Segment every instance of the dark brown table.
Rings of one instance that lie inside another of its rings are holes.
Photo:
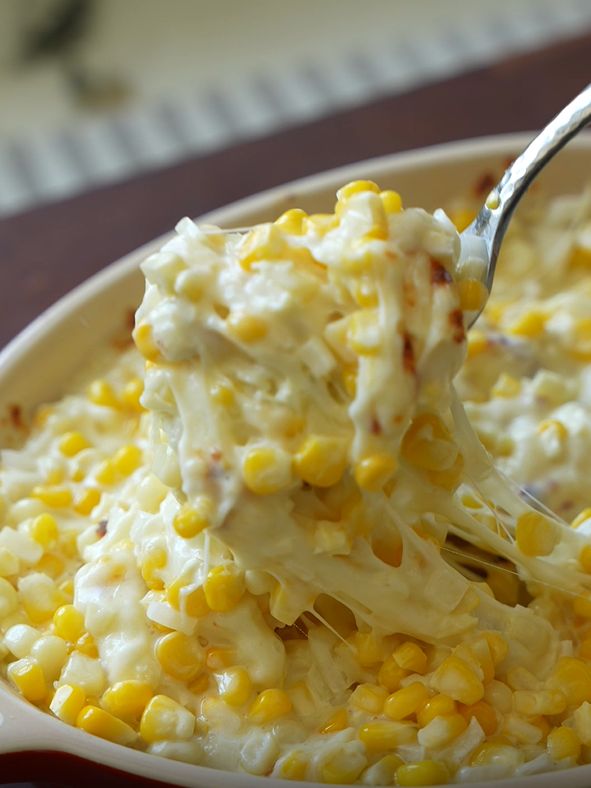
[[[183,215],[195,216],[239,198],[298,177],[370,157],[463,138],[538,128],[591,80],[591,33],[400,95],[385,96],[363,106],[205,156],[192,158],[178,164],[0,221],[0,347],[44,309],[72,287],[122,255],[167,230]],[[25,779],[48,780],[46,763],[31,759],[25,774],[21,758],[12,769],[0,767],[0,783]],[[51,786],[80,785],[79,779],[72,782],[53,774]],[[84,785],[93,785],[92,774],[84,774]],[[51,788],[48,782],[36,786]]]

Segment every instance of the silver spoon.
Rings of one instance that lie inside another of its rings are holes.
[[[466,265],[471,258],[485,263],[481,276],[489,292],[492,286],[496,265],[501,244],[514,210],[532,182],[544,167],[566,144],[573,137],[591,121],[591,85],[588,85],[540,132],[505,172],[497,185],[493,188],[475,219],[461,234],[462,246],[461,261]],[[469,324],[473,325],[484,306],[472,314]]]

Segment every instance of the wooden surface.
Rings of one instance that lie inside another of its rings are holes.
[[[196,158],[124,182],[0,221],[0,347],[56,299],[85,278],[127,252],[168,229],[183,215],[195,216],[236,199],[295,178],[365,158],[463,138],[538,128],[591,80],[591,35],[587,35],[401,95],[381,98],[370,104],[204,157]],[[77,785],[53,774],[51,786]],[[21,780],[33,776],[22,773]],[[15,774],[3,778],[15,780]]]

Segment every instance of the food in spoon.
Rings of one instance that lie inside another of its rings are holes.
[[[0,531],[1,629],[6,675],[26,699],[83,730],[163,756],[226,769],[322,782],[413,785],[534,773],[586,761],[591,740],[591,561],[583,458],[589,435],[587,299],[591,290],[588,197],[561,199],[526,213],[507,238],[493,298],[477,327],[466,336],[467,319],[488,296],[477,276],[482,261],[460,260],[458,231],[444,213],[402,208],[400,197],[365,181],[341,188],[334,214],[308,216],[294,209],[244,235],[226,235],[183,219],[174,238],[143,264],[147,287],[133,334],[138,349],[105,361],[105,375],[38,413],[25,446],[4,453],[1,475],[6,526]],[[569,527],[521,493],[518,481],[578,527]]]

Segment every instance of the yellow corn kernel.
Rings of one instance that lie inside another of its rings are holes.
[[[424,727],[436,717],[446,715],[456,714],[457,710],[456,702],[449,696],[443,694],[439,694],[427,700],[417,713],[417,720],[420,727]]]
[[[462,232],[464,230],[473,222],[476,217],[476,213],[473,209],[461,208],[450,213],[450,217],[458,232]]]
[[[64,469],[61,467],[54,467],[49,469],[45,476],[44,480],[46,485],[51,486],[58,485],[64,481],[65,475]]]
[[[192,538],[196,536],[212,524],[214,517],[214,505],[212,500],[208,496],[200,495],[190,504],[184,504],[174,518],[173,525],[176,532],[182,537],[186,539]]]
[[[307,219],[307,215],[302,209],[288,209],[273,223],[284,232],[293,235],[302,235],[304,231],[305,220]]]
[[[111,459],[105,459],[97,467],[94,475],[97,482],[102,485],[107,486],[114,484],[117,479],[117,472]]]
[[[358,735],[361,742],[365,745],[366,749],[369,753],[381,752],[394,749],[399,746],[412,743],[416,740],[416,730],[414,726],[409,724],[390,720],[377,720],[366,723],[360,727]]]
[[[321,781],[326,784],[337,785],[347,785],[356,783],[361,773],[367,764],[366,758],[357,752],[337,751],[326,760],[320,768],[320,773]]]
[[[54,580],[61,576],[65,568],[65,563],[59,556],[52,553],[45,553],[39,561],[32,567],[36,572],[40,572],[47,575]]]
[[[378,681],[383,686],[391,693],[399,689],[400,688],[401,680],[407,675],[407,671],[403,670],[392,657],[390,657],[384,661],[378,672]]]
[[[370,667],[382,661],[383,655],[383,651],[382,638],[371,632],[355,632],[353,637],[357,660],[362,667]]]
[[[547,317],[543,312],[532,310],[523,314],[510,325],[507,330],[509,334],[525,337],[530,339],[539,337],[544,331]]]
[[[537,432],[542,435],[545,434],[551,434],[557,438],[559,442],[563,443],[568,437],[568,430],[564,424],[556,419],[546,419],[539,422],[537,428]]]
[[[76,512],[83,515],[88,515],[95,507],[99,502],[102,494],[95,488],[85,488],[75,498],[73,507]]]
[[[54,614],[53,617],[54,633],[69,643],[74,643],[84,634],[84,618],[81,612],[75,608],[72,604],[68,604],[58,607]]]
[[[309,435],[294,457],[294,468],[298,477],[309,484],[320,487],[329,487],[335,484],[340,480],[346,469],[348,460],[345,442],[341,439],[318,435]]]
[[[184,612],[188,615],[194,618],[199,618],[207,615],[210,611],[206,598],[204,590],[202,586],[198,586],[184,591],[181,595],[181,610],[184,606]]]
[[[459,281],[457,286],[460,303],[460,308],[464,311],[480,311],[484,306],[488,297],[489,292],[485,284],[480,279],[464,279]]]
[[[253,686],[249,673],[244,667],[237,666],[226,669],[218,676],[219,694],[222,699],[230,705],[236,707],[244,705],[251,696]]]
[[[498,725],[498,719],[495,710],[490,704],[483,700],[470,705],[460,704],[459,711],[469,723],[472,718],[476,718],[481,728],[487,736],[491,736],[496,732]]]
[[[566,697],[568,705],[575,707],[579,706],[585,701],[591,701],[591,670],[582,660],[571,657],[561,657],[557,662],[547,682],[548,687],[562,691]]]
[[[90,444],[84,436],[79,432],[68,432],[60,439],[58,446],[61,453],[68,457],[72,457],[90,446]]]
[[[364,309],[353,313],[350,318],[347,329],[347,342],[349,346],[357,355],[362,356],[375,355],[379,352],[382,341],[382,337],[378,312],[374,309]]]
[[[246,235],[241,243],[239,261],[242,268],[247,271],[251,270],[253,265],[258,262],[283,259],[288,246],[284,233],[281,228],[273,224],[258,225]]]
[[[518,548],[525,556],[545,556],[552,553],[560,538],[557,525],[544,516],[534,511],[530,511],[520,515],[517,521],[515,538]]]
[[[34,487],[31,493],[31,497],[38,499],[47,506],[51,508],[62,508],[69,507],[72,503],[72,493],[69,488],[61,486],[51,486],[39,485]]]
[[[488,347],[488,339],[485,333],[476,329],[469,330],[467,337],[467,352],[468,358],[473,358],[485,352]]]
[[[373,308],[378,306],[379,302],[379,295],[374,283],[365,278],[360,278],[352,284],[352,294],[356,302],[360,307],[367,308]]]
[[[321,734],[331,734],[343,730],[348,727],[349,723],[348,714],[346,709],[342,708],[337,710],[332,714],[321,728],[320,731]]]
[[[156,362],[160,357],[160,351],[154,340],[152,326],[147,323],[141,323],[136,325],[132,332],[132,337],[138,350],[145,359],[152,362]]]
[[[475,766],[487,766],[496,763],[516,765],[516,760],[515,756],[519,756],[517,749],[509,745],[506,737],[497,737],[495,741],[483,743],[476,748],[472,754],[470,760],[470,765]]]
[[[188,690],[195,695],[198,695],[204,693],[208,690],[210,681],[210,677],[208,673],[204,672],[205,673],[200,674],[196,679],[188,684]]]
[[[437,716],[418,732],[418,743],[427,748],[432,749],[445,746],[462,734],[466,730],[468,723],[466,719],[459,713],[454,713],[447,715]]]
[[[591,518],[591,508],[585,508],[574,518],[570,524],[572,528],[577,528],[585,522]]]
[[[395,457],[387,453],[378,453],[364,458],[357,463],[355,467],[354,474],[355,479],[360,488],[372,491],[379,491],[390,480],[397,468],[397,463]]]
[[[165,672],[177,679],[186,682],[192,681],[202,670],[205,665],[205,656],[203,650],[196,637],[191,638],[180,632],[172,632],[158,639],[155,649],[155,656]]]
[[[147,682],[138,680],[124,680],[114,684],[105,691],[101,699],[101,704],[105,710],[129,724],[136,725],[139,721],[147,705],[153,696],[152,688]]]
[[[71,725],[75,725],[78,716],[86,702],[85,694],[81,687],[65,684],[57,688],[49,705],[49,709],[57,717],[64,722]]]
[[[392,214],[401,212],[403,208],[402,198],[398,192],[391,190],[383,190],[380,194],[384,210],[388,214]]]
[[[484,636],[488,644],[490,653],[494,663],[496,665],[500,664],[506,657],[508,653],[508,642],[500,633],[493,631],[488,631],[483,633]]]
[[[213,402],[217,405],[224,408],[230,408],[235,404],[236,399],[234,390],[229,383],[219,382],[210,387],[210,396]]]
[[[245,589],[243,574],[229,565],[220,565],[211,569],[203,586],[205,597],[208,607],[215,612],[227,612],[233,609],[242,599]]]
[[[87,389],[87,398],[94,404],[105,407],[116,408],[119,406],[119,402],[112,387],[107,381],[98,379],[92,382]]]
[[[581,742],[575,730],[568,727],[562,726],[553,729],[548,735],[546,744],[549,756],[555,761],[559,761],[568,758],[578,761],[581,751]]]
[[[521,382],[517,379],[508,374],[503,372],[499,376],[496,382],[491,389],[491,396],[499,398],[510,398],[517,397],[521,391]]]
[[[354,195],[365,192],[371,192],[379,194],[380,190],[378,186],[375,182],[367,180],[359,180],[348,183],[337,191],[337,200],[340,202],[344,202]]]
[[[357,365],[345,365],[342,370],[342,376],[344,388],[348,395],[352,398],[356,397],[357,383],[357,372],[358,370]]]
[[[519,714],[529,717],[541,715],[557,715],[562,713],[566,708],[566,698],[560,690],[554,689],[547,690],[515,690],[513,697],[513,706],[515,711]]]
[[[471,705],[482,699],[484,694],[484,687],[483,683],[466,662],[462,659],[452,654],[444,660],[434,673],[434,684],[441,693],[448,695],[455,700],[467,705]]]
[[[230,335],[242,342],[247,343],[254,343],[266,338],[268,331],[268,323],[262,318],[256,315],[250,315],[239,313],[231,313],[226,320],[227,329]]]
[[[579,562],[583,571],[587,573],[591,573],[591,545],[585,545],[581,550],[579,554]]]
[[[401,452],[405,461],[423,470],[430,471],[440,471],[452,468],[459,455],[457,447],[454,443],[450,432],[446,426],[439,417],[431,413],[422,413],[415,418],[403,437]]]
[[[271,688],[262,691],[255,700],[250,709],[249,714],[250,719],[257,724],[266,724],[289,714],[292,709],[292,704],[291,700],[285,691],[277,688]]]
[[[425,703],[429,697],[429,691],[421,682],[414,682],[390,694],[384,704],[384,713],[393,720],[402,720],[416,713]]]
[[[380,714],[384,706],[388,693],[385,687],[367,683],[357,685],[350,697],[350,704],[358,708],[371,714]]]
[[[140,724],[140,734],[142,739],[149,744],[159,741],[187,740],[193,736],[195,727],[195,717],[190,711],[166,695],[157,695],[150,700],[142,716]]]
[[[393,657],[399,667],[409,672],[422,674],[426,672],[427,668],[427,656],[421,647],[410,641],[406,641],[394,650]]]
[[[280,760],[277,765],[277,776],[282,779],[296,781],[302,781],[306,779],[308,767],[308,760],[304,752],[293,751]]]
[[[116,452],[111,461],[116,472],[123,476],[128,476],[140,466],[142,459],[142,451],[136,446],[131,444],[122,447]]]
[[[31,525],[30,533],[33,539],[46,549],[50,548],[57,540],[59,533],[58,525],[56,519],[50,514],[44,513],[36,517],[33,521]]]
[[[129,744],[137,738],[137,735],[131,727],[108,712],[96,706],[86,705],[79,713],[76,720],[76,727],[94,735],[112,742],[120,744]]]
[[[212,647],[207,650],[206,657],[206,664],[208,668],[213,671],[219,671],[232,666],[235,662],[235,651],[231,649],[216,647]]]
[[[18,585],[21,604],[30,620],[35,624],[44,622],[51,618],[56,610],[64,601],[53,580],[42,573],[25,576],[20,579]]]
[[[382,538],[375,537],[372,542],[372,549],[376,557],[383,562],[394,567],[399,567],[401,563],[403,554],[403,542],[397,534],[393,534],[388,537]]]
[[[242,474],[245,485],[252,492],[258,495],[270,495],[287,488],[291,482],[291,456],[286,452],[271,446],[259,446],[250,449],[244,458],[242,465]]]
[[[7,670],[8,677],[24,698],[34,703],[38,703],[45,699],[48,693],[48,689],[42,668],[34,658],[29,657],[25,657],[9,664]]]
[[[584,596],[578,596],[573,599],[572,607],[575,614],[576,615],[587,619],[591,618],[591,595],[588,594]]]
[[[99,654],[94,638],[90,633],[86,633],[77,638],[75,650],[89,657],[94,659],[98,658]]]
[[[404,765],[399,767],[396,772],[396,784],[400,786],[428,786],[446,784],[449,782],[449,774],[446,766],[442,763],[431,761],[423,761]]]
[[[144,385],[142,380],[135,376],[124,385],[120,395],[121,401],[125,406],[131,410],[138,412],[142,412],[144,410],[140,400],[144,390]]]
[[[160,571],[166,566],[168,559],[167,553],[163,548],[157,547],[152,547],[148,552],[141,565],[141,573],[145,583],[151,590],[163,590],[164,584],[160,576]]]

